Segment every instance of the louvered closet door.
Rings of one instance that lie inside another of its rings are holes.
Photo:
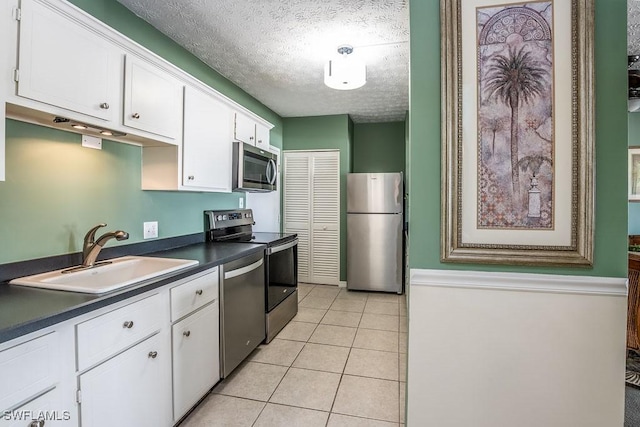
[[[310,184],[310,169],[311,161],[308,153],[290,153],[284,153],[283,162],[283,186],[284,190],[283,203],[283,220],[285,233],[298,233],[298,281],[303,282],[309,282],[310,276],[309,262],[310,254],[310,214],[311,204],[310,195],[311,191]]]
[[[340,254],[339,225],[339,152],[284,152],[284,232],[298,233],[299,241],[298,248],[299,282],[330,284],[339,284],[339,258]]]
[[[340,220],[339,201],[339,152],[320,152],[314,154],[312,158],[312,169],[311,173],[312,189],[311,197],[312,201],[311,220],[311,274],[313,283],[339,284],[339,261],[340,247],[339,224]]]

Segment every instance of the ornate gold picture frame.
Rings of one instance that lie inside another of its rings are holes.
[[[442,198],[441,261],[448,262],[536,265],[593,265],[594,186],[594,0],[548,0],[515,2],[492,0],[441,0],[442,120]]]

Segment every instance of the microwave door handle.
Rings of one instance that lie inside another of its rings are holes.
[[[269,161],[267,161],[265,174],[266,178],[266,182],[269,183],[270,183],[271,179],[270,175],[271,167],[271,162]]]
[[[272,173],[272,177],[268,178],[270,184],[273,185],[275,184],[277,176],[277,167],[275,161],[272,159],[270,159],[269,161],[269,165],[272,167],[270,169]]]

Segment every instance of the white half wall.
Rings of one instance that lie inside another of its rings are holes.
[[[624,381],[626,346],[626,279],[574,276],[411,269],[409,298],[407,427],[511,427],[624,426]]]

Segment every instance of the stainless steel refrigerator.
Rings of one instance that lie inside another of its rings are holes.
[[[403,177],[402,173],[353,173],[347,175],[347,289],[355,290],[380,291],[402,293],[403,275]]]

